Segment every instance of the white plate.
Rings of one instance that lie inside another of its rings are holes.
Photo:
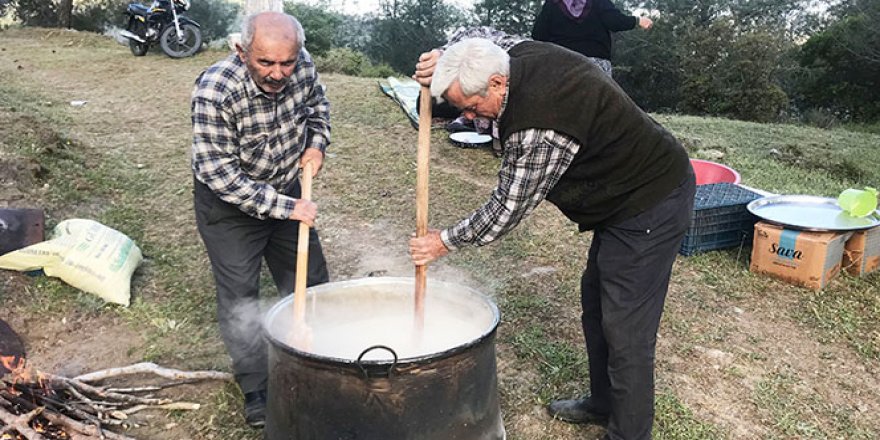
[[[451,134],[450,135],[450,139],[455,143],[461,146],[466,147],[470,146],[475,147],[481,146],[492,142],[492,137],[487,134],[482,134],[475,132],[456,132]]]

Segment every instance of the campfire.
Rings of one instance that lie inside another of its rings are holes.
[[[232,380],[231,374],[214,371],[184,371],[161,367],[152,363],[144,363],[98,371],[70,378],[36,370],[28,367],[22,343],[6,323],[0,320],[0,403],[0,440],[87,440],[91,439],[134,440],[134,438],[119,432],[138,426],[133,414],[150,409],[175,410],[196,410],[201,406],[197,403],[185,402],[156,396],[157,392],[173,387],[205,380]],[[112,379],[145,374],[157,376],[167,380],[163,383],[121,387],[106,383]]]

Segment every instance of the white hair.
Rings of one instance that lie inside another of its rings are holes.
[[[245,50],[249,50],[253,41],[253,37],[255,32],[255,18],[265,12],[248,15],[243,21],[241,27],[241,45]],[[288,14],[281,14],[289,19],[295,31],[298,45],[301,50],[306,40],[304,30],[299,21],[294,17]]]
[[[462,93],[466,96],[472,96],[476,94],[486,97],[490,77],[495,74],[509,76],[509,56],[507,52],[487,39],[479,38],[469,38],[454,44],[447,48],[437,62],[432,78],[430,89],[431,95],[439,101],[443,101],[442,95],[446,93],[453,82],[458,80]]]

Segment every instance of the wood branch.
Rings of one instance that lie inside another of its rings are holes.
[[[44,406],[48,410],[59,412],[63,410],[69,412],[74,416],[84,421],[92,423],[100,423],[100,420],[96,417],[97,409],[87,405],[83,405],[88,409],[92,411],[92,414],[86,411],[73,404],[68,404],[43,394],[37,393],[32,389],[21,384],[16,384],[14,388],[28,397],[33,400],[33,402],[11,394],[8,391],[0,390],[0,398],[4,398],[11,402],[28,409],[32,409],[38,406]]]
[[[174,381],[161,384],[144,386],[123,388],[108,387],[104,389],[109,392],[126,393],[139,393],[159,391],[181,385],[192,384],[198,381],[194,380],[181,380],[179,381]]]
[[[114,399],[123,402],[135,404],[154,405],[161,405],[171,403],[174,401],[166,398],[144,398],[118,393],[108,392],[101,388],[89,385],[78,380],[68,378],[48,373],[41,373],[43,379],[56,383],[73,386],[83,392],[97,396],[104,399]]]
[[[38,410],[42,411],[41,416],[53,424],[62,428],[71,435],[72,440],[78,437],[72,434],[79,434],[79,439],[96,439],[119,440],[136,440],[136,439],[104,429],[100,425],[96,419],[94,424],[81,422],[57,412],[37,406],[25,399],[14,397],[8,400],[4,396],[0,396],[0,403],[5,403],[10,405],[15,404],[28,409],[34,408],[31,412]]]
[[[174,402],[163,405],[138,405],[125,409],[119,411],[125,414],[128,415],[144,410],[149,409],[180,410],[198,410],[201,405],[196,403],[186,402]]]
[[[90,383],[118,376],[148,373],[169,379],[178,380],[212,380],[233,381],[233,375],[229,373],[214,371],[185,371],[163,367],[154,363],[146,362],[123,367],[113,368],[98,371],[74,377],[73,380],[85,383]]]
[[[234,377],[228,373],[213,371],[185,371],[161,367],[152,363],[140,363],[125,367],[103,370],[71,378],[44,372],[37,372],[33,379],[12,383],[0,380],[0,410],[2,414],[0,430],[15,433],[28,440],[43,440],[47,437],[28,426],[37,414],[58,429],[63,430],[71,440],[136,440],[130,437],[110,431],[105,426],[131,426],[130,414],[149,409],[176,410],[197,410],[202,405],[189,402],[178,402],[168,398],[157,398],[150,394],[139,396],[125,393],[144,393],[203,380],[216,380],[231,381]],[[144,373],[156,375],[171,380],[165,384],[124,388],[112,388],[88,384],[111,378]],[[16,413],[28,412],[22,416]]]
[[[40,407],[22,415],[15,415],[0,407],[0,419],[5,425],[13,427],[14,430],[29,440],[44,440],[46,438],[29,426],[31,420],[43,411],[43,407]]]
[[[54,424],[63,428],[68,432],[73,431],[94,438],[98,438],[112,440],[136,440],[136,439],[104,429],[99,426],[83,423],[63,415],[49,412],[43,415],[49,422]]]

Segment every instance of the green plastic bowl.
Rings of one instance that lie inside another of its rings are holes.
[[[877,208],[878,200],[877,201],[878,192],[876,189],[866,186],[864,190],[855,189],[851,188],[843,191],[838,198],[838,204],[842,209],[854,217],[864,217],[874,212]]]

